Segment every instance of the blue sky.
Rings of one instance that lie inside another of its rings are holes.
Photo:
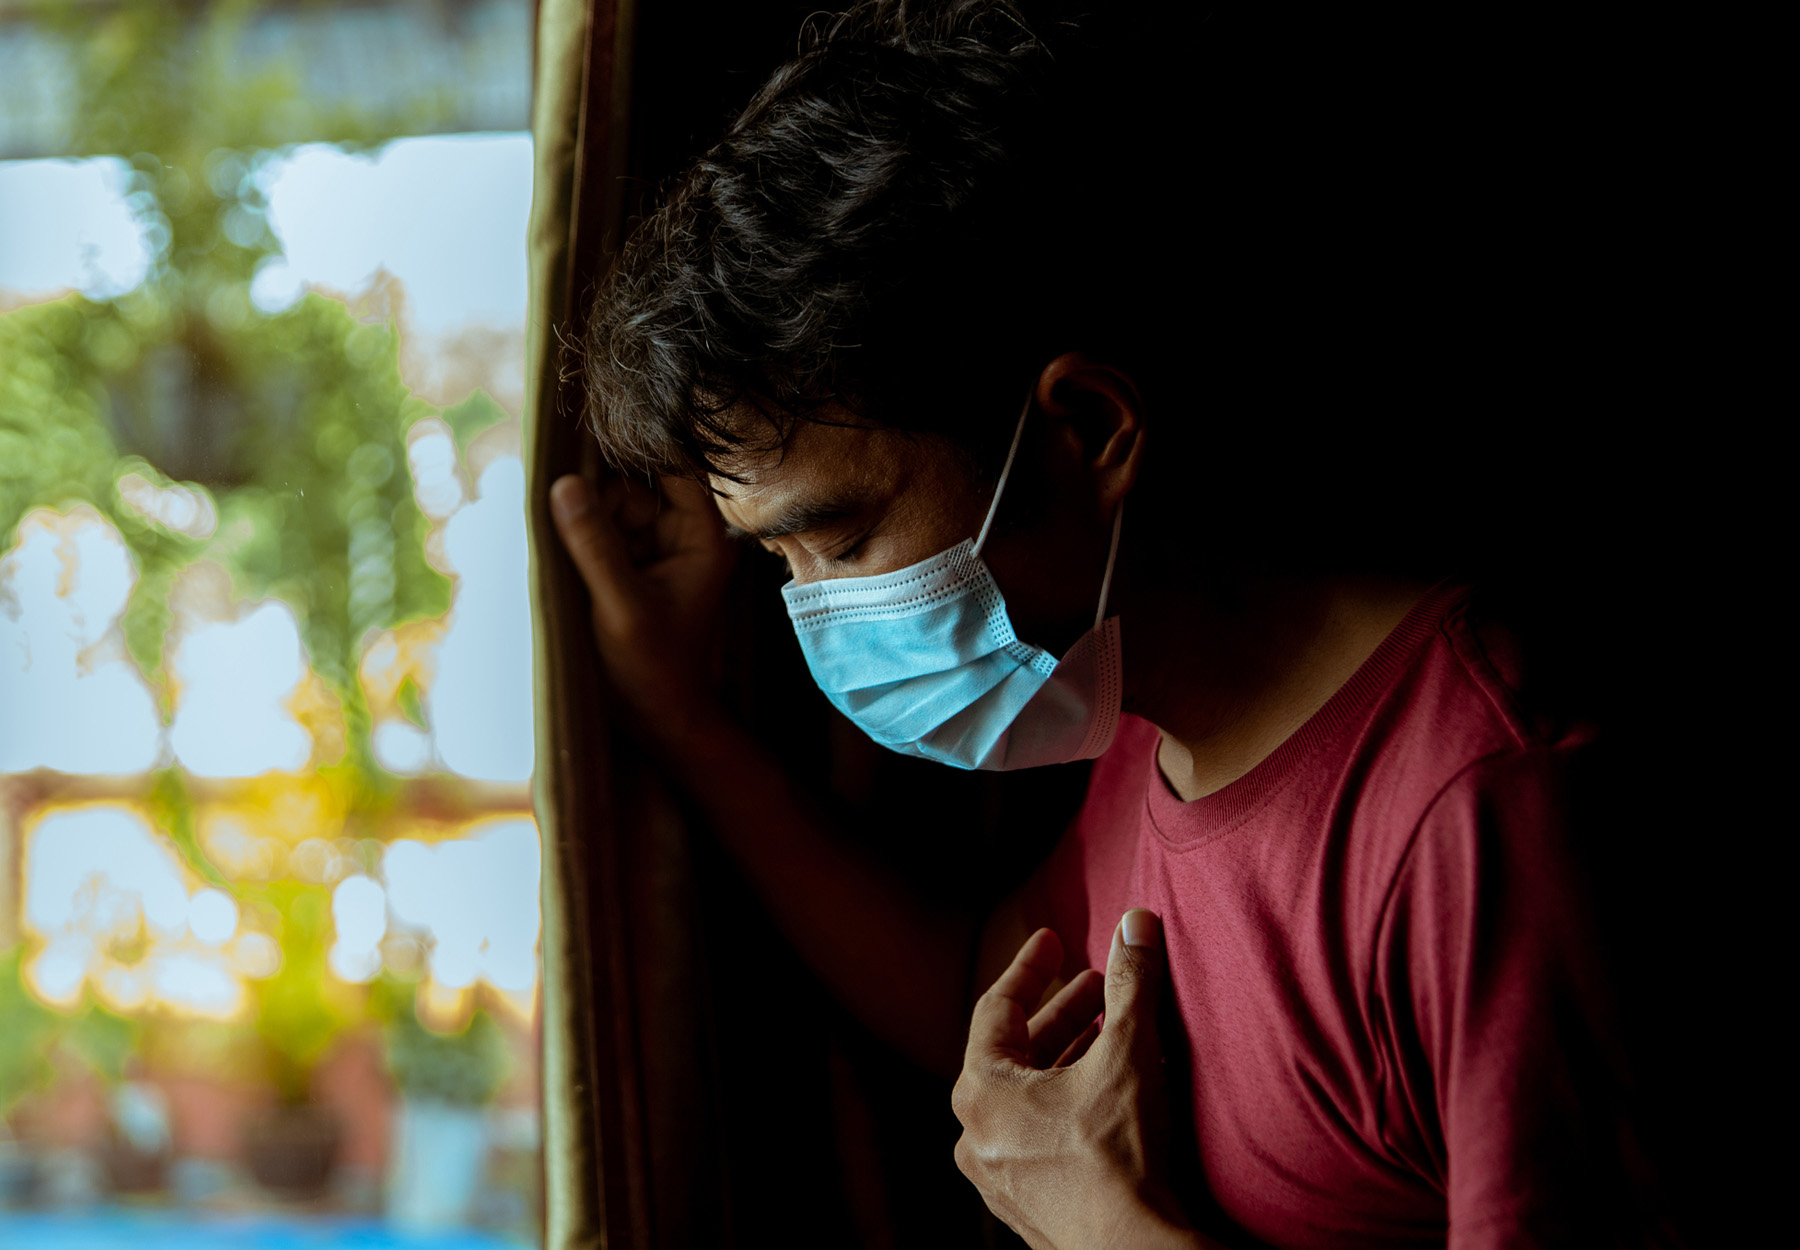
[[[526,316],[525,246],[531,182],[530,135],[517,133],[397,139],[368,154],[349,154],[327,144],[302,145],[265,156],[254,174],[269,199],[269,219],[285,253],[267,263],[252,286],[253,301],[266,311],[277,310],[311,284],[346,294],[361,290],[379,266],[398,277],[405,286],[414,330],[434,336],[468,325],[519,326]],[[154,258],[127,199],[127,167],[116,158],[0,162],[0,289],[16,298],[43,298],[74,288],[100,299],[119,294],[141,282]]]

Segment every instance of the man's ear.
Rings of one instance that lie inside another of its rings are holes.
[[[1079,456],[1083,468],[1094,476],[1103,513],[1109,514],[1133,487],[1141,465],[1144,445],[1144,415],[1141,395],[1132,379],[1118,368],[1096,361],[1078,350],[1056,357],[1040,372],[1035,397],[1036,405],[1054,420],[1068,442],[1068,450]]]

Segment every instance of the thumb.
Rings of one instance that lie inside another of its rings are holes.
[[[1156,914],[1143,908],[1126,911],[1114,933],[1106,969],[1104,985],[1105,1023],[1103,1034],[1114,1034],[1115,1043],[1130,1045],[1140,1033],[1155,1039],[1157,1005],[1163,988],[1166,967],[1161,920]]]
[[[593,488],[579,476],[568,475],[558,479],[551,488],[551,511],[559,534],[590,593],[597,622],[613,630],[624,624],[615,618],[635,596],[636,571],[616,522],[600,505]]]

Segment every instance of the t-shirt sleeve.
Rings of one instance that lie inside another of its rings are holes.
[[[1451,1248],[1644,1244],[1629,1126],[1621,1112],[1624,1066],[1573,815],[1574,752],[1535,748],[1493,757],[1465,769],[1431,803],[1398,870],[1377,945],[1376,1000],[1392,1041],[1391,1094],[1434,1161],[1446,1194]]]

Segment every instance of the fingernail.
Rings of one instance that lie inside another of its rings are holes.
[[[1121,922],[1122,937],[1125,945],[1136,947],[1156,946],[1160,943],[1161,933],[1160,919],[1154,913],[1144,909],[1132,909],[1125,913]]]
[[[558,518],[565,522],[577,520],[589,511],[590,503],[589,493],[584,482],[577,477],[566,477],[554,483],[551,493],[551,504]]]

